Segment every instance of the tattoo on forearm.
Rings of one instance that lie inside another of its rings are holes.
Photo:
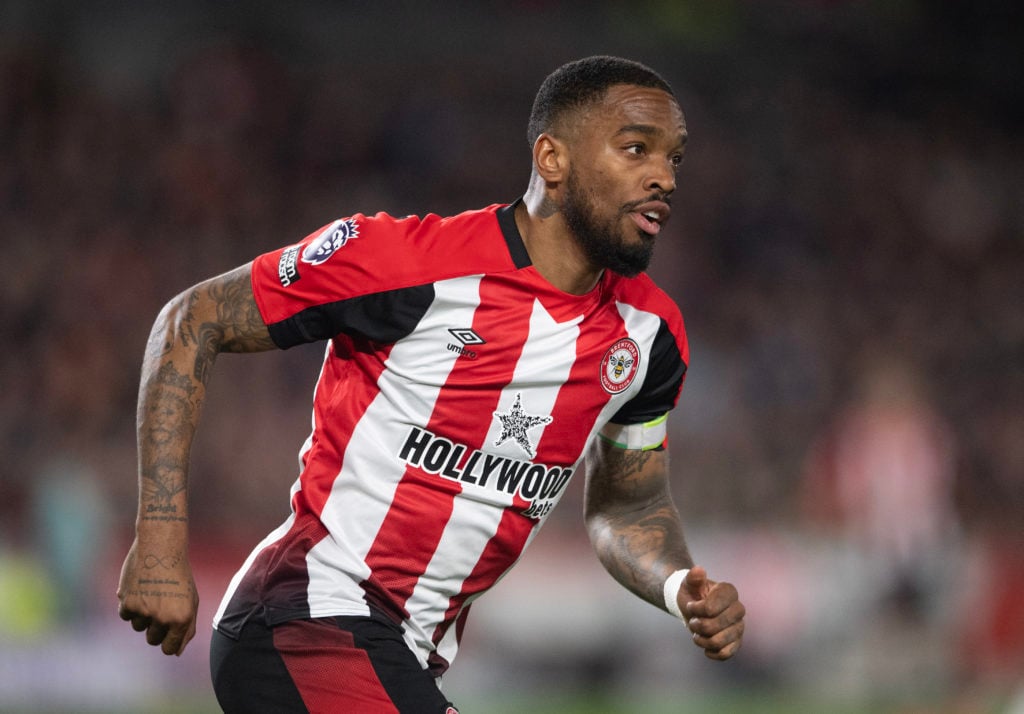
[[[185,521],[172,500],[187,488],[179,445],[186,440],[193,429],[197,411],[199,407],[198,387],[192,378],[178,371],[172,362],[163,363],[145,387],[150,396],[143,403],[139,433],[143,461],[140,466],[142,498],[145,505],[140,518],[151,521]]]
[[[593,460],[594,475],[587,482],[587,509],[594,517],[591,523],[591,534],[600,557],[606,568],[621,584],[659,606],[662,600],[661,588],[664,571],[690,562],[677,509],[673,503],[666,478],[667,463],[664,455],[656,456],[657,452],[600,447]]]
[[[175,521],[186,520],[178,515],[177,506],[170,502],[174,497],[186,490],[185,478],[181,467],[177,464],[155,463],[142,468],[142,495],[147,505],[143,516],[148,520]]]
[[[173,444],[185,436],[192,426],[201,401],[197,394],[198,388],[192,378],[178,371],[172,362],[165,362],[159,369],[157,373],[144,388],[148,391],[152,388],[152,396],[144,402],[145,412],[141,414],[140,435],[144,441],[143,446],[160,447]]]
[[[180,498],[187,490],[187,464],[190,448],[205,396],[205,389],[218,354],[225,351],[248,352],[270,349],[274,346],[254,300],[250,282],[250,268],[245,266],[219,277],[209,280],[178,296],[158,316],[147,344],[138,414],[138,435],[140,454],[141,521],[187,522],[187,504]]]
[[[618,471],[623,477],[630,476],[641,473],[646,466],[651,456],[651,452],[639,450],[619,450],[621,454],[619,461]]]
[[[164,362],[158,370],[155,380],[158,385],[169,389],[175,391],[184,393],[185,397],[190,399],[194,396],[197,389],[193,381],[186,375],[178,371],[172,362]]]
[[[606,455],[602,468],[603,476],[594,488],[594,495],[597,499],[613,503],[633,503],[649,495],[650,483],[644,473],[651,458],[651,451],[611,449]],[[660,491],[652,495],[660,495]]]
[[[637,512],[634,518],[622,517],[609,525],[610,550],[616,556],[608,561],[608,566],[614,577],[635,591],[652,593],[657,596],[659,583],[652,574],[660,572],[667,562],[676,562],[681,557],[690,560],[684,545],[681,550],[673,544],[680,542],[681,536],[677,517],[674,508],[664,506],[652,511]]]

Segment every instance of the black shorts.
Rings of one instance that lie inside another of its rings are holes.
[[[365,714],[457,714],[457,710],[442,694],[433,675],[423,668],[402,637],[401,629],[389,621],[365,617],[330,617],[286,622],[272,627],[251,620],[245,626],[237,640],[215,630],[211,644],[210,663],[214,689],[221,708],[228,714],[340,714],[346,712]]]

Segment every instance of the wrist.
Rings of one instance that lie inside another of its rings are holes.
[[[689,568],[677,570],[670,575],[665,581],[663,590],[666,610],[671,614],[685,622],[685,618],[680,608],[678,601],[678,594],[689,571]]]
[[[169,526],[179,524],[183,526],[188,524],[188,511],[187,504],[183,502],[177,503],[150,503],[140,504],[136,521],[136,528]]]
[[[136,520],[135,529],[137,539],[154,545],[167,544],[176,544],[188,541],[188,521],[187,517],[174,514],[154,514],[140,513]]]

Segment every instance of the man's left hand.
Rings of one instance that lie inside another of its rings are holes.
[[[693,634],[693,641],[705,651],[706,657],[717,660],[730,659],[740,647],[744,631],[745,606],[739,601],[737,589],[730,583],[713,581],[707,578],[707,573],[702,567],[694,566],[687,574],[678,595],[679,602],[688,627]]]

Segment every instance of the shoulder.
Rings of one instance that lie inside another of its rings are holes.
[[[385,213],[369,216],[358,214],[345,219],[361,237],[344,263],[377,265],[395,280],[402,282],[404,277],[417,281],[425,279],[433,281],[465,274],[511,269],[513,265],[496,216],[498,205],[448,216],[430,214],[397,218]]]
[[[676,302],[656,284],[647,273],[642,273],[630,279],[614,274],[611,285],[612,294],[621,309],[634,310],[654,315],[660,319],[664,327],[672,336],[684,361],[688,362],[688,347],[684,320],[681,310]]]
[[[277,291],[286,296],[308,293],[307,298],[339,300],[371,293],[425,284],[459,276],[515,269],[497,215],[498,205],[446,217],[434,215],[395,217],[385,213],[370,215],[358,213],[334,220],[292,244],[259,256],[254,263],[254,282],[259,292]]]
[[[612,290],[617,300],[633,305],[640,309],[660,314],[666,317],[682,320],[681,312],[676,302],[656,284],[652,278],[646,273],[642,273],[632,278],[628,278],[613,274]]]

